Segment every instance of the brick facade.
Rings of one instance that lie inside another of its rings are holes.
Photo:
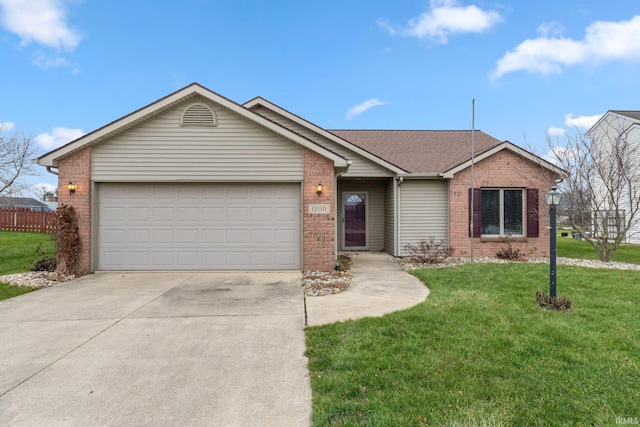
[[[81,272],[87,273],[91,271],[91,175],[92,153],[91,147],[87,147],[61,159],[59,163],[58,190],[58,200],[59,204],[73,207],[77,216],[80,239],[80,247],[79,268]],[[67,187],[69,182],[76,184],[77,188],[75,193],[70,194]]]
[[[514,238],[513,247],[518,249],[528,256],[549,256],[549,210],[543,195],[553,186],[555,177],[552,172],[545,168],[508,150],[503,150],[475,164],[474,169],[474,187],[515,188],[538,188],[539,238]],[[471,185],[471,170],[468,168],[458,173],[450,182],[449,189],[449,243],[455,250],[455,256],[469,257],[471,242],[469,235],[469,189]],[[505,243],[497,238],[474,238],[474,256],[495,256],[500,249],[505,247]]]
[[[335,267],[335,220],[336,216],[335,195],[335,183],[333,163],[332,161],[306,148],[304,154],[303,210],[303,271],[332,271]],[[308,204],[330,204],[330,214],[308,214]],[[315,192],[318,184],[323,184],[323,191],[320,196]]]

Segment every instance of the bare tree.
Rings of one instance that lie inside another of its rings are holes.
[[[567,196],[562,207],[570,224],[594,249],[602,261],[610,261],[613,254],[626,239],[631,230],[640,223],[640,141],[629,141],[627,127],[613,123],[603,123],[602,130],[590,133],[589,137],[577,131],[573,134],[566,134],[564,147],[554,146],[552,139],[547,135],[547,142],[559,166],[568,172],[569,176],[565,178],[560,187]]]
[[[55,196],[55,194],[50,188],[48,185],[42,184],[42,185],[31,187],[31,191],[37,199],[37,200],[42,201],[48,201],[49,198]]]
[[[35,157],[35,149],[32,137],[23,136],[17,132],[10,133],[5,131],[5,126],[0,123],[0,194],[6,194],[11,190],[15,190],[20,184],[20,178],[30,175],[36,175],[31,159]]]

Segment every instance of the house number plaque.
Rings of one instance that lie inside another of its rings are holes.
[[[308,214],[330,214],[330,204],[309,204],[308,207]]]

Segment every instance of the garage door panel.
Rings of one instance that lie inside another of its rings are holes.
[[[108,183],[99,185],[98,269],[104,270],[257,269],[298,269],[300,265],[300,185],[296,184],[141,184]]]

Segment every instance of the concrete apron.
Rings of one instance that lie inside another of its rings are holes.
[[[169,272],[165,273],[97,273],[64,284],[0,302],[0,425],[98,425],[102,426],[143,425],[164,426],[187,425],[261,426],[309,425],[311,409],[311,394],[306,364],[303,325],[304,313],[299,273],[213,273]]]
[[[307,325],[312,326],[321,325],[358,318],[379,316],[414,306],[424,301],[429,294],[429,290],[420,280],[404,271],[401,267],[392,262],[388,254],[376,252],[350,252],[353,261],[351,270],[352,276],[352,283],[348,290],[341,293],[319,297],[306,297]]]

